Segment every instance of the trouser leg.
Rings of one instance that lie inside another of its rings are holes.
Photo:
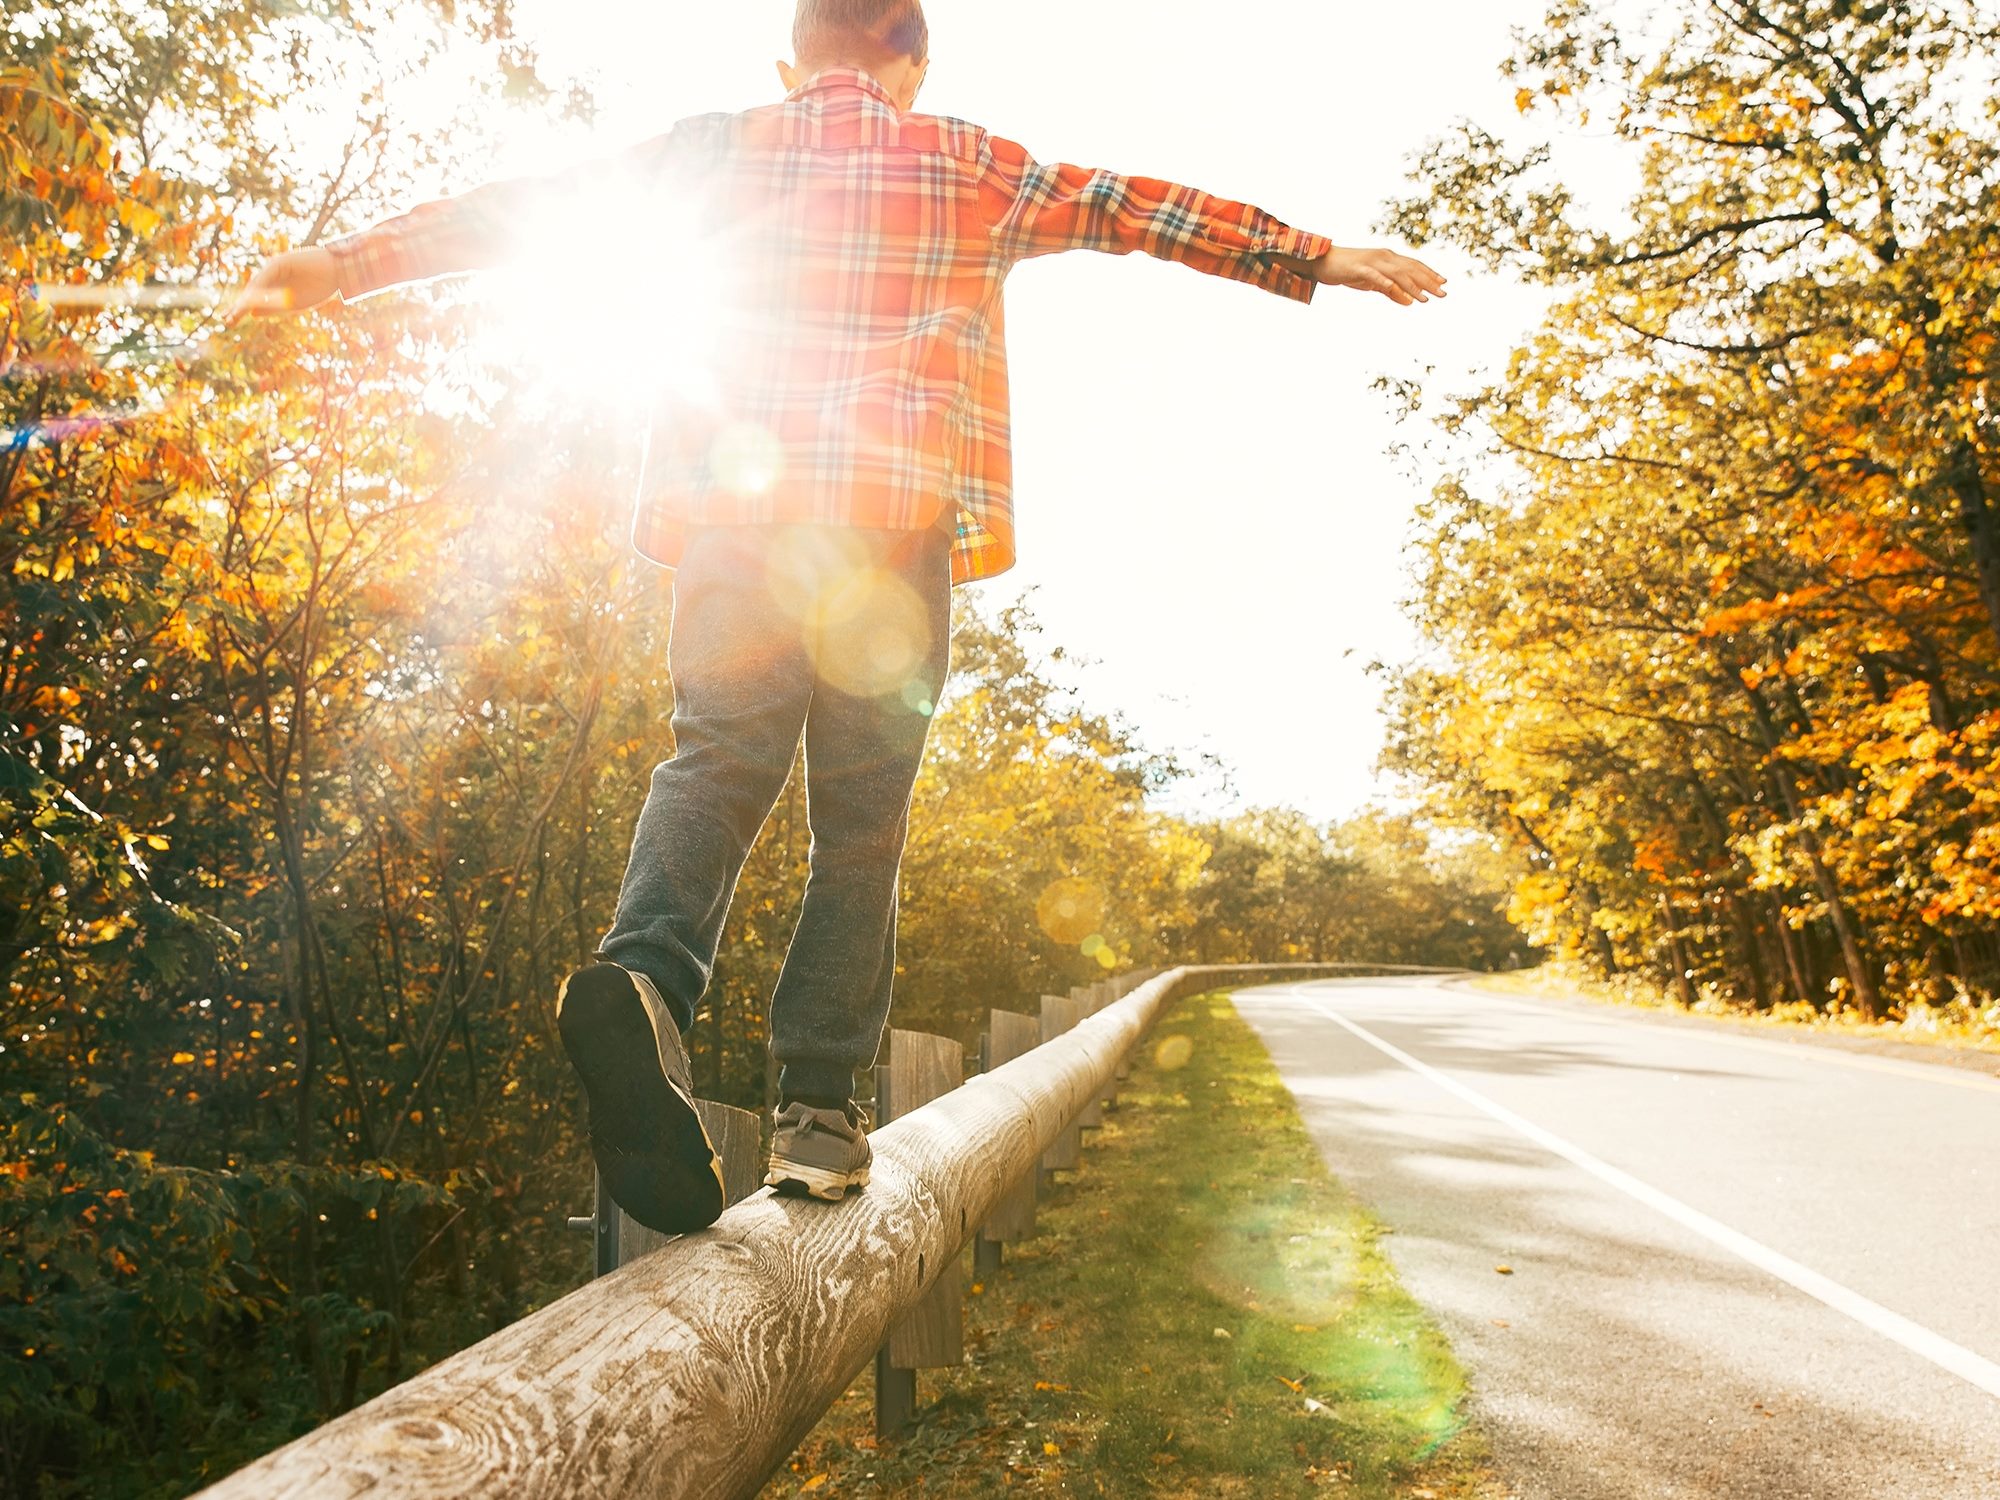
[[[685,1032],[709,983],[724,921],[747,853],[788,777],[814,688],[812,656],[797,619],[775,607],[769,584],[769,528],[717,527],[694,532],[677,573],[669,651],[674,687],[675,756],[656,768],[639,818],[613,924],[598,953],[653,979]]]
[[[895,964],[896,914],[900,860],[908,830],[911,796],[930,721],[947,672],[950,622],[949,539],[941,533],[867,533],[869,577],[827,608],[813,642],[817,681],[805,728],[807,796],[811,843],[807,891],[772,1005],[773,1042],[784,1097],[835,1100],[849,1098],[857,1071],[873,1065],[890,1007]]]

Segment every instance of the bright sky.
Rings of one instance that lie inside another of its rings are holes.
[[[1480,280],[1446,254],[1433,259],[1453,281],[1449,301],[1405,310],[1375,296],[1325,289],[1310,309],[1144,258],[1077,254],[1024,265],[1009,282],[1021,565],[981,591],[990,602],[1031,587],[1049,638],[1096,662],[1081,678],[1092,707],[1125,711],[1153,747],[1212,751],[1233,768],[1242,803],[1288,803],[1325,818],[1348,813],[1373,795],[1381,726],[1369,660],[1407,657],[1414,641],[1397,608],[1405,577],[1402,550],[1419,489],[1384,453],[1399,435],[1371,381],[1436,368],[1438,386],[1465,386],[1467,371],[1500,365],[1539,304],[1522,289]],[[1509,27],[1539,21],[1536,0],[1406,0],[1379,7],[1287,0],[1254,8],[1170,0],[929,0],[934,60],[920,108],[974,119],[1048,159],[1167,177],[1252,202],[1338,242],[1372,244],[1381,203],[1401,190],[1408,156],[1460,114],[1500,127],[1513,117],[1512,88],[1497,77]],[[658,132],[685,113],[748,107],[780,96],[772,61],[788,51],[790,0],[517,0],[518,35],[539,50],[543,77],[589,76],[602,109],[592,144],[611,150]],[[508,140],[501,170],[547,171],[574,157],[578,142],[535,126]],[[1220,809],[1212,785],[1199,791],[1204,809]]]

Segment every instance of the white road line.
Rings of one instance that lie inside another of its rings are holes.
[[[1303,992],[1291,991],[1302,1003],[1408,1069],[1551,1152],[1720,1247],[1996,1398],[2000,1398],[2000,1366],[1810,1269],[1612,1165],[1512,1111],[1382,1039]]]

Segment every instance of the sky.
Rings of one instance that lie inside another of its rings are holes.
[[[1074,674],[1092,709],[1124,712],[1151,748],[1215,755],[1232,770],[1231,790],[1203,780],[1180,793],[1207,811],[1286,803],[1323,819],[1346,815],[1379,794],[1380,689],[1367,664],[1408,658],[1417,644],[1398,607],[1408,585],[1403,551],[1424,483],[1384,451],[1402,438],[1375,379],[1424,375],[1438,388],[1462,388],[1501,365],[1540,307],[1537,294],[1482,275],[1450,253],[1425,254],[1452,281],[1447,301],[1403,309],[1379,297],[1326,287],[1310,308],[1148,258],[1074,254],[1026,263],[1008,281],[1020,565],[978,591],[992,605],[1030,589],[1046,640],[1091,663]],[[1497,74],[1511,27],[1539,21],[1535,0],[1406,0],[1380,7],[1288,0],[1252,7],[1156,0],[929,0],[933,64],[918,108],[973,119],[1047,159],[1169,178],[1252,203],[1341,244],[1375,244],[1383,202],[1405,191],[1410,157],[1461,115],[1498,127],[1514,118],[1513,87]],[[782,96],[773,62],[788,52],[791,0],[517,0],[517,30],[547,80],[583,75],[601,108],[585,147],[613,151],[694,112],[750,107]],[[550,171],[575,158],[579,137],[524,123],[506,132],[495,171]]]

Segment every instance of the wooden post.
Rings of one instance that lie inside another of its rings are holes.
[[[1105,999],[1102,985],[1093,985],[1073,988],[1071,994],[1080,1007],[1083,1019],[1095,1014],[1102,1008]],[[1089,1102],[1079,1117],[1078,1123],[1080,1127],[1093,1129],[1102,1127],[1105,1100],[1105,1096],[1101,1093]]]
[[[1040,1034],[1043,1046],[1076,1027],[1082,1019],[1080,1002],[1068,997],[1044,995],[1041,1002]],[[1041,1166],[1044,1171],[1074,1170],[1081,1165],[1081,1132],[1076,1116],[1065,1120],[1064,1128],[1041,1158]]]
[[[962,1362],[963,1277],[958,1252],[936,1269],[928,1293],[894,1325],[876,1357],[876,1436],[892,1437],[904,1431],[915,1413],[917,1369],[954,1367]],[[886,1125],[963,1085],[963,1056],[958,1043],[948,1038],[894,1029],[888,1033],[888,1064],[876,1069],[877,1123]],[[931,1268],[919,1266],[919,1279],[931,1274]]]
[[[1122,999],[1146,981],[1153,971],[1147,970],[1136,970],[1120,976],[1116,982],[1115,994],[1117,999]],[[1115,1079],[1121,1083],[1131,1076],[1131,1053],[1120,1058],[1115,1074]]]
[[[757,1114],[705,1100],[696,1100],[697,1107],[722,1163],[726,1206],[742,1200],[758,1190],[762,1180],[761,1119]],[[660,1247],[673,1237],[646,1228],[624,1214],[599,1183],[595,1183],[593,1216],[569,1220],[571,1227],[589,1230],[593,1236],[593,1277],[601,1277]]]
[[[1120,997],[1119,985],[1115,979],[1108,979],[1093,987],[1096,998],[1094,1010],[1102,1010],[1116,1003]],[[1115,1107],[1117,1091],[1117,1079],[1123,1075],[1125,1059],[1121,1057],[1120,1068],[1107,1080],[1099,1101],[1100,1113]]]
[[[1003,1242],[1028,1238],[1034,1234],[1039,1171],[1030,1171],[1009,1192],[981,1227],[975,1241],[975,1272],[989,1276],[1001,1267]],[[982,1074],[1031,1052],[1042,1041],[1042,1027],[1037,1017],[996,1009],[990,1012],[989,1028],[983,1040]]]
[[[722,1163],[726,1205],[741,1201],[762,1187],[761,1133],[763,1124],[759,1114],[705,1100],[696,1100],[697,1110]],[[614,1268],[625,1265],[661,1247],[674,1237],[652,1231],[623,1214],[600,1192],[598,1210],[601,1217],[608,1210],[616,1216]]]

